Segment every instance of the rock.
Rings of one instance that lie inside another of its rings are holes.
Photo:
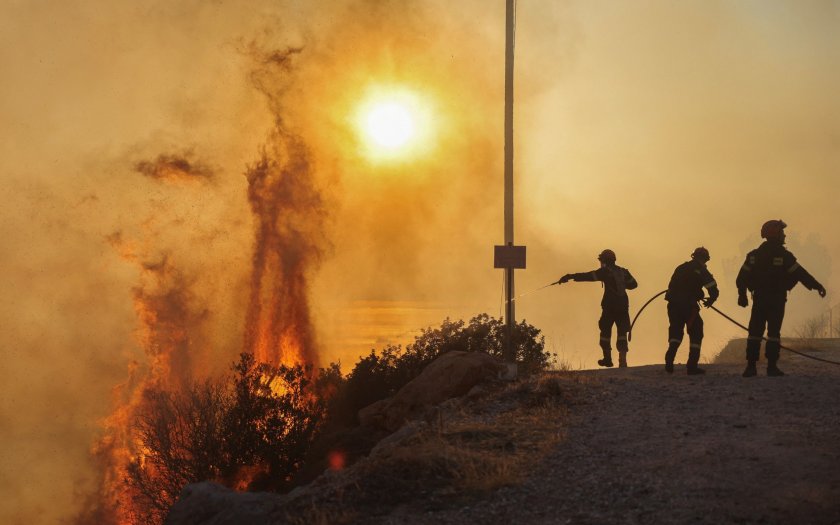
[[[426,367],[419,376],[408,383],[391,398],[379,401],[359,411],[359,421],[363,425],[394,431],[401,427],[405,421],[421,414],[429,407],[442,402],[448,399],[465,395],[478,384],[489,379],[495,379],[505,368],[501,362],[487,354],[479,352],[452,351],[440,356]]]
[[[358,421],[362,427],[377,428],[384,428],[385,418],[384,410],[388,403],[389,399],[382,399],[358,411]]]
[[[166,525],[262,525],[266,523],[266,518],[272,510],[279,507],[283,498],[278,495],[263,493],[237,493],[214,482],[200,482],[185,486],[177,502],[171,509],[164,523]]]
[[[405,442],[415,436],[427,429],[429,425],[425,422],[421,421],[415,421],[409,423],[380,441],[370,452],[370,456],[374,457],[400,446]]]

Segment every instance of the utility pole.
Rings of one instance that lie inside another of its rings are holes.
[[[515,26],[515,0],[506,0],[506,27],[505,72],[504,155],[504,246],[495,246],[494,267],[505,269],[505,304],[506,342],[504,356],[507,363],[512,366],[514,378],[516,373],[515,352],[512,343],[513,327],[515,322],[514,293],[514,269],[525,269],[525,246],[514,246],[513,187],[513,117]]]
[[[513,246],[514,238],[513,219],[513,115],[515,24],[515,0],[506,0],[506,36],[505,59],[505,100],[504,135],[505,139],[504,154],[504,240],[506,246]],[[516,359],[512,345],[512,332],[515,315],[515,305],[512,300],[515,291],[513,266],[509,266],[505,269],[506,311],[505,319],[507,330],[506,361],[512,362]]]

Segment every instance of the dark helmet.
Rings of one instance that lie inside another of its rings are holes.
[[[604,249],[598,256],[598,260],[603,263],[612,264],[616,263],[616,256],[615,252],[609,249]]]
[[[788,226],[781,220],[771,220],[764,223],[761,229],[761,237],[765,239],[779,239],[783,234],[783,230]]]
[[[693,259],[697,259],[703,262],[708,262],[710,259],[710,254],[708,250],[704,247],[698,247],[692,252],[691,256]]]

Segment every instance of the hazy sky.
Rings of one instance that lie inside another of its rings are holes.
[[[6,0],[0,4],[0,174],[5,204],[0,210],[2,315],[3,383],[0,399],[0,442],[16,452],[0,459],[0,522],[51,523],[70,512],[89,475],[85,462],[100,419],[109,413],[111,389],[125,380],[130,361],[142,361],[134,299],[137,291],[159,286],[143,267],[167,261],[188,294],[203,370],[223,370],[240,349],[254,230],[244,173],[257,158],[278,118],[306,144],[328,213],[319,242],[324,254],[310,272],[313,315],[324,361],[340,359],[346,368],[368,349],[408,338],[421,327],[501,309],[502,272],[492,268],[493,245],[503,242],[502,191],[504,1],[215,1],[75,2]],[[745,322],[748,314],[735,305],[734,275],[766,219],[781,218],[788,222],[789,246],[830,293],[825,301],[799,287],[792,293],[784,334],[836,302],[840,284],[840,233],[836,206],[840,169],[840,1],[555,1],[521,0],[517,12],[515,134],[516,243],[528,246],[528,268],[516,275],[517,293],[528,292],[571,272],[595,269],[597,252],[610,247],[641,284],[631,295],[631,312],[666,285],[672,271],[700,244],[711,250],[710,269],[721,284],[720,308]],[[598,356],[596,324],[601,291],[596,283],[572,283],[522,297],[516,314],[543,330],[549,347],[574,366],[592,367]],[[417,154],[397,162],[375,162],[365,156],[352,120],[357,106],[373,91],[399,89],[414,91],[430,109],[432,133]],[[658,363],[667,343],[664,303],[655,303],[640,320],[631,345],[630,364]],[[139,167],[168,155],[188,160],[203,176],[158,177]],[[709,357],[739,331],[708,312],[704,355]],[[266,51],[301,48],[285,77],[264,75]]]

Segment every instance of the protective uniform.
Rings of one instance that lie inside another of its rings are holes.
[[[668,303],[667,309],[669,321],[669,346],[665,356],[665,368],[668,373],[673,373],[673,364],[678,349],[682,341],[684,331],[688,332],[690,345],[686,370],[689,375],[702,374],[706,372],[698,366],[703,336],[703,323],[698,302],[704,298],[704,288],[708,290],[709,296],[704,302],[705,307],[711,306],[720,295],[714,278],[705,265],[710,258],[708,250],[701,247],[695,250],[691,260],[678,266],[672,275],[665,298]]]
[[[784,248],[784,233],[785,223],[781,220],[767,222],[762,228],[762,237],[768,239],[756,249],[749,252],[736,280],[739,295],[738,304],[744,308],[748,304],[746,290],[752,292],[753,302],[749,325],[749,333],[746,351],[747,367],[744,372],[744,377],[756,376],[756,363],[759,357],[761,344],[766,326],[767,334],[767,342],[765,346],[765,353],[768,362],[767,371],[768,376],[781,376],[785,374],[777,367],[780,350],[780,333],[785,311],[785,306],[788,291],[801,282],[808,290],[817,290],[823,298],[826,292],[824,287],[799,264],[793,254]]]
[[[610,250],[604,250],[598,257],[603,266],[590,272],[567,274],[560,279],[561,284],[571,280],[582,282],[602,281],[604,290],[601,303],[602,315],[598,322],[600,333],[600,344],[603,354],[603,359],[597,361],[600,366],[612,367],[611,348],[611,337],[613,324],[617,329],[617,339],[616,344],[619,354],[619,367],[627,367],[626,355],[628,351],[627,334],[630,328],[629,301],[626,291],[637,288],[638,284],[628,270],[615,264],[615,254]]]

